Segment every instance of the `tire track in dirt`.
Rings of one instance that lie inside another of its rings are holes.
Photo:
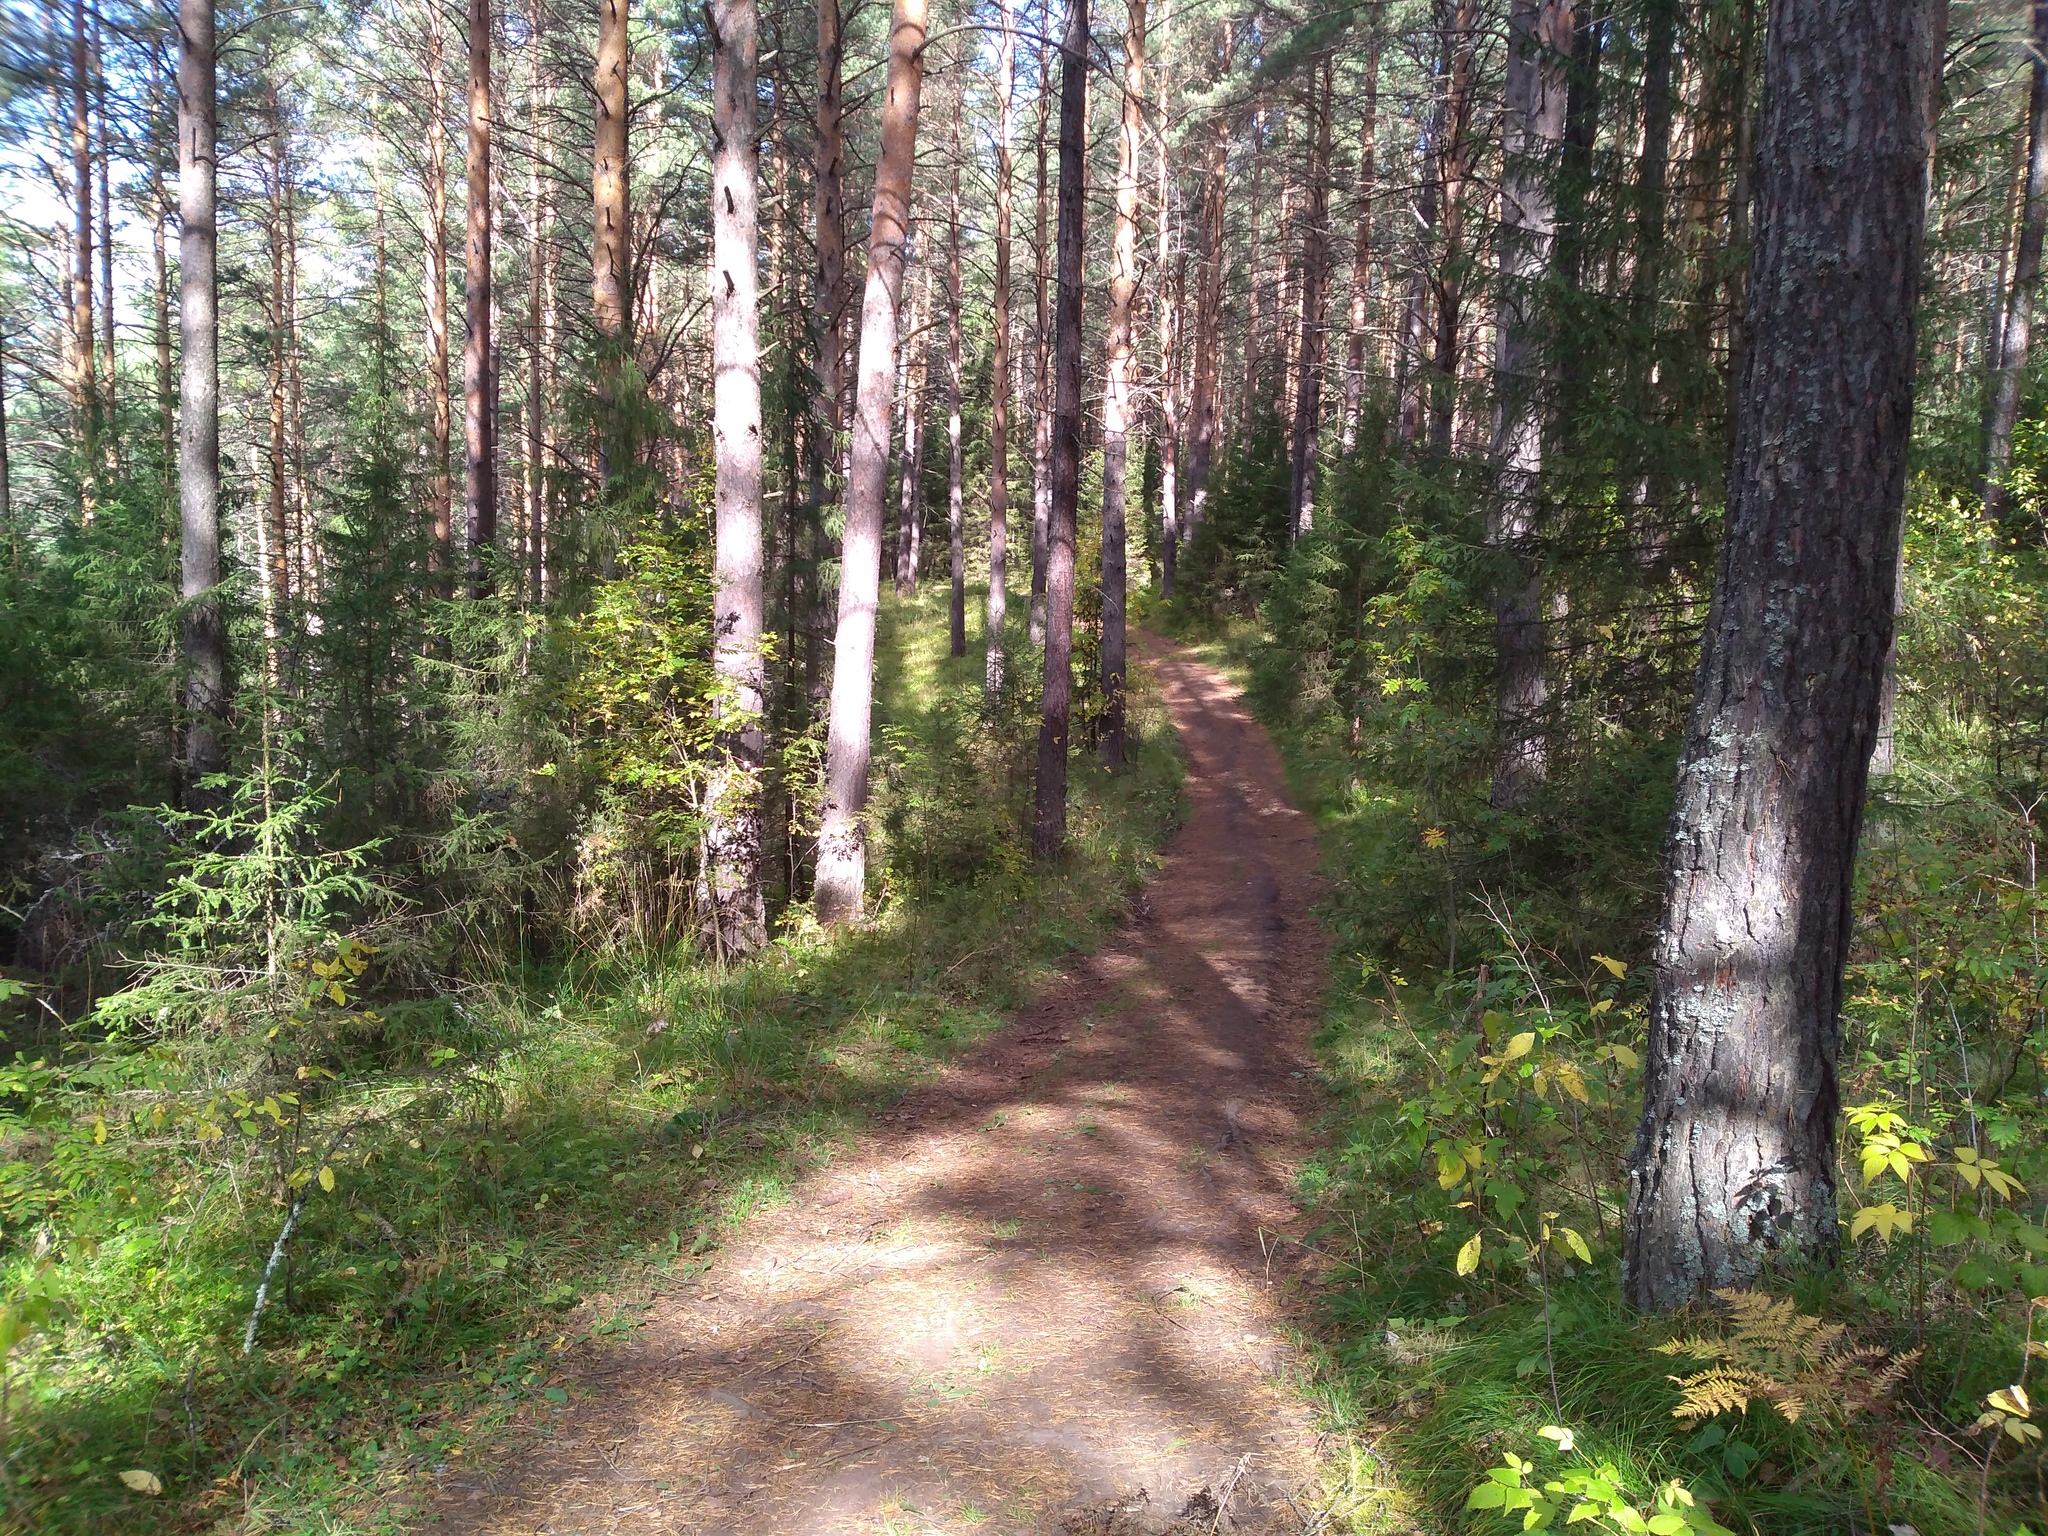
[[[750,1220],[696,1281],[659,1301],[633,1339],[571,1368],[561,1380],[577,1403],[551,1438],[506,1464],[444,1480],[430,1517],[440,1531],[539,1536],[819,1536],[843,1532],[1110,1533],[1299,1531],[1316,1471],[1315,1427],[1289,1380],[1294,1361],[1282,1334],[1306,1277],[1276,1238],[1299,1222],[1287,1192],[1317,1101],[1307,1049],[1326,961],[1310,912],[1316,854],[1311,824],[1289,804],[1278,754],[1220,674],[1151,636],[1138,643],[1167,701],[1187,759],[1189,813],[1138,909],[1100,953],[1078,958],[1028,1008],[800,1188],[793,1203]]]

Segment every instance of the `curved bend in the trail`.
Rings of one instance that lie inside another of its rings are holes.
[[[439,1529],[483,1533],[667,1533],[812,1536],[843,1532],[1299,1532],[1314,1471],[1314,1428],[1285,1379],[1286,1260],[1273,1239],[1295,1219],[1286,1191],[1312,1105],[1306,1042],[1323,975],[1322,945],[1310,918],[1313,832],[1287,801],[1278,756],[1221,676],[1148,638],[1144,644],[1185,746],[1190,811],[1139,911],[1101,952],[1078,960],[1026,1010],[778,1208],[749,1222],[698,1281],[658,1303],[634,1339],[567,1378],[577,1409],[560,1417],[560,1434],[497,1472],[475,1471],[445,1487]]]

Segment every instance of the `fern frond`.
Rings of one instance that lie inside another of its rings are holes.
[[[1773,1399],[1783,1389],[1768,1376],[1741,1366],[1717,1366],[1686,1377],[1669,1377],[1681,1390],[1681,1400],[1672,1415],[1689,1426],[1724,1413],[1745,1411],[1753,1399]]]

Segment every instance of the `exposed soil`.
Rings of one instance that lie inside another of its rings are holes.
[[[569,1367],[555,1434],[512,1463],[448,1478],[437,1502],[438,1529],[482,1533],[666,1533],[813,1536],[842,1532],[1125,1533],[1302,1531],[1316,1480],[1316,1431],[1291,1381],[1286,1325],[1303,1289],[1288,1185],[1316,1102],[1306,1043],[1325,974],[1323,944],[1310,916],[1315,852],[1310,824],[1288,804],[1278,755],[1222,676],[1151,637],[1140,638],[1188,756],[1188,816],[1138,910],[1101,952],[1077,959],[1031,1006],[802,1186],[795,1201],[751,1220],[698,1280],[659,1301],[633,1339]]]

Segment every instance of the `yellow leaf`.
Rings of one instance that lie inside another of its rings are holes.
[[[1502,1052],[1502,1060],[1513,1061],[1529,1053],[1535,1043],[1536,1037],[1533,1032],[1523,1032],[1515,1035],[1507,1043]]]
[[[1583,1263],[1590,1264],[1592,1260],[1589,1248],[1580,1234],[1572,1228],[1560,1228],[1562,1234],[1570,1248]]]
[[[322,1189],[329,1192],[334,1190],[336,1183],[335,1175],[331,1166],[323,1165],[319,1171],[318,1181]]]
[[[2023,1417],[2031,1416],[2031,1406],[2023,1386],[2018,1383],[1993,1393],[1986,1399],[1991,1406],[2003,1412]]]
[[[1597,1016],[1603,1015],[1612,1009],[1614,1001],[1610,998],[1603,998],[1594,1003],[1590,1011],[1592,1015]]]
[[[1914,1218],[1909,1211],[1901,1210],[1889,1202],[1880,1205],[1866,1206],[1859,1210],[1851,1225],[1851,1238],[1859,1237],[1868,1231],[1875,1230],[1884,1242],[1889,1243],[1896,1234],[1911,1232]]]
[[[104,1145],[108,1138],[108,1131],[104,1117],[96,1117],[93,1132],[93,1140],[96,1145]]]
[[[1627,966],[1622,962],[1606,955],[1596,953],[1593,957],[1594,961],[1606,968],[1616,979],[1622,978],[1626,974]]]
[[[1466,1276],[1475,1272],[1479,1263],[1482,1247],[1482,1234],[1475,1234],[1460,1248],[1456,1260],[1456,1273],[1461,1276]]]
[[[122,1471],[119,1475],[120,1481],[131,1491],[148,1496],[159,1496],[163,1490],[161,1481],[157,1475],[150,1471],[138,1468]]]
[[[332,1002],[338,1006],[344,1006],[348,1000],[346,994],[339,982],[331,982],[326,990]]]
[[[1550,1424],[1539,1430],[1539,1436],[1556,1442],[1560,1451],[1569,1452],[1573,1450],[1575,1445],[1575,1433],[1569,1428]]]

